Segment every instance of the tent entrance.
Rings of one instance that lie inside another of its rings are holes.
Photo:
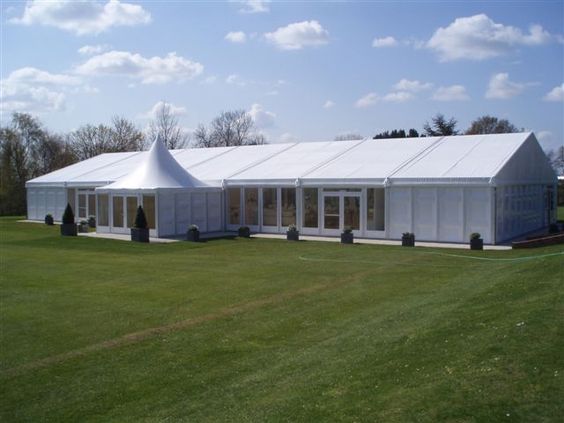
[[[328,191],[323,193],[323,210],[322,233],[326,235],[338,235],[346,228],[351,228],[356,235],[360,234],[361,224],[360,220],[361,216],[361,192],[353,190],[346,190],[337,192]]]

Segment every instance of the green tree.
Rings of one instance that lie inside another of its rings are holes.
[[[451,117],[448,121],[442,113],[437,113],[431,120],[431,125],[428,121],[424,125],[425,136],[441,136],[458,135],[459,132],[456,128],[457,123],[456,119],[452,118]]]
[[[497,117],[485,115],[474,120],[466,131],[465,135],[486,134],[513,133],[520,131],[517,127],[511,123],[506,119],[498,119]]]

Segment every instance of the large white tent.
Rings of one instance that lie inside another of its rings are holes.
[[[173,150],[169,151],[158,141],[146,152],[104,154],[67,167],[27,182],[29,219],[42,220],[47,212],[59,219],[68,201],[81,219],[95,214],[99,231],[125,232],[132,223],[133,211],[140,203],[151,215],[154,236],[169,236],[185,233],[189,224],[197,224],[204,233],[236,229],[243,224],[253,231],[283,233],[289,224],[296,224],[302,233],[314,235],[337,235],[346,227],[351,227],[357,237],[399,239],[403,232],[413,232],[418,240],[458,242],[466,242],[471,233],[480,232],[486,243],[498,243],[546,226],[555,220],[557,178],[533,133],[506,134],[374,140],[320,142]]]

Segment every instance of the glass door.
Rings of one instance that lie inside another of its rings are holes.
[[[323,198],[323,227],[324,231],[328,234],[340,234],[340,213],[341,199],[339,195],[325,195]]]
[[[354,231],[360,231],[360,196],[354,196],[344,195],[344,211],[343,215],[344,219],[343,224],[343,229],[350,228]]]

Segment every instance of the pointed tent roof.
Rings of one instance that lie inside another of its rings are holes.
[[[165,146],[158,135],[143,160],[135,170],[112,183],[99,189],[120,190],[145,189],[172,188],[191,188],[206,187],[204,183],[194,177],[178,163]]]

